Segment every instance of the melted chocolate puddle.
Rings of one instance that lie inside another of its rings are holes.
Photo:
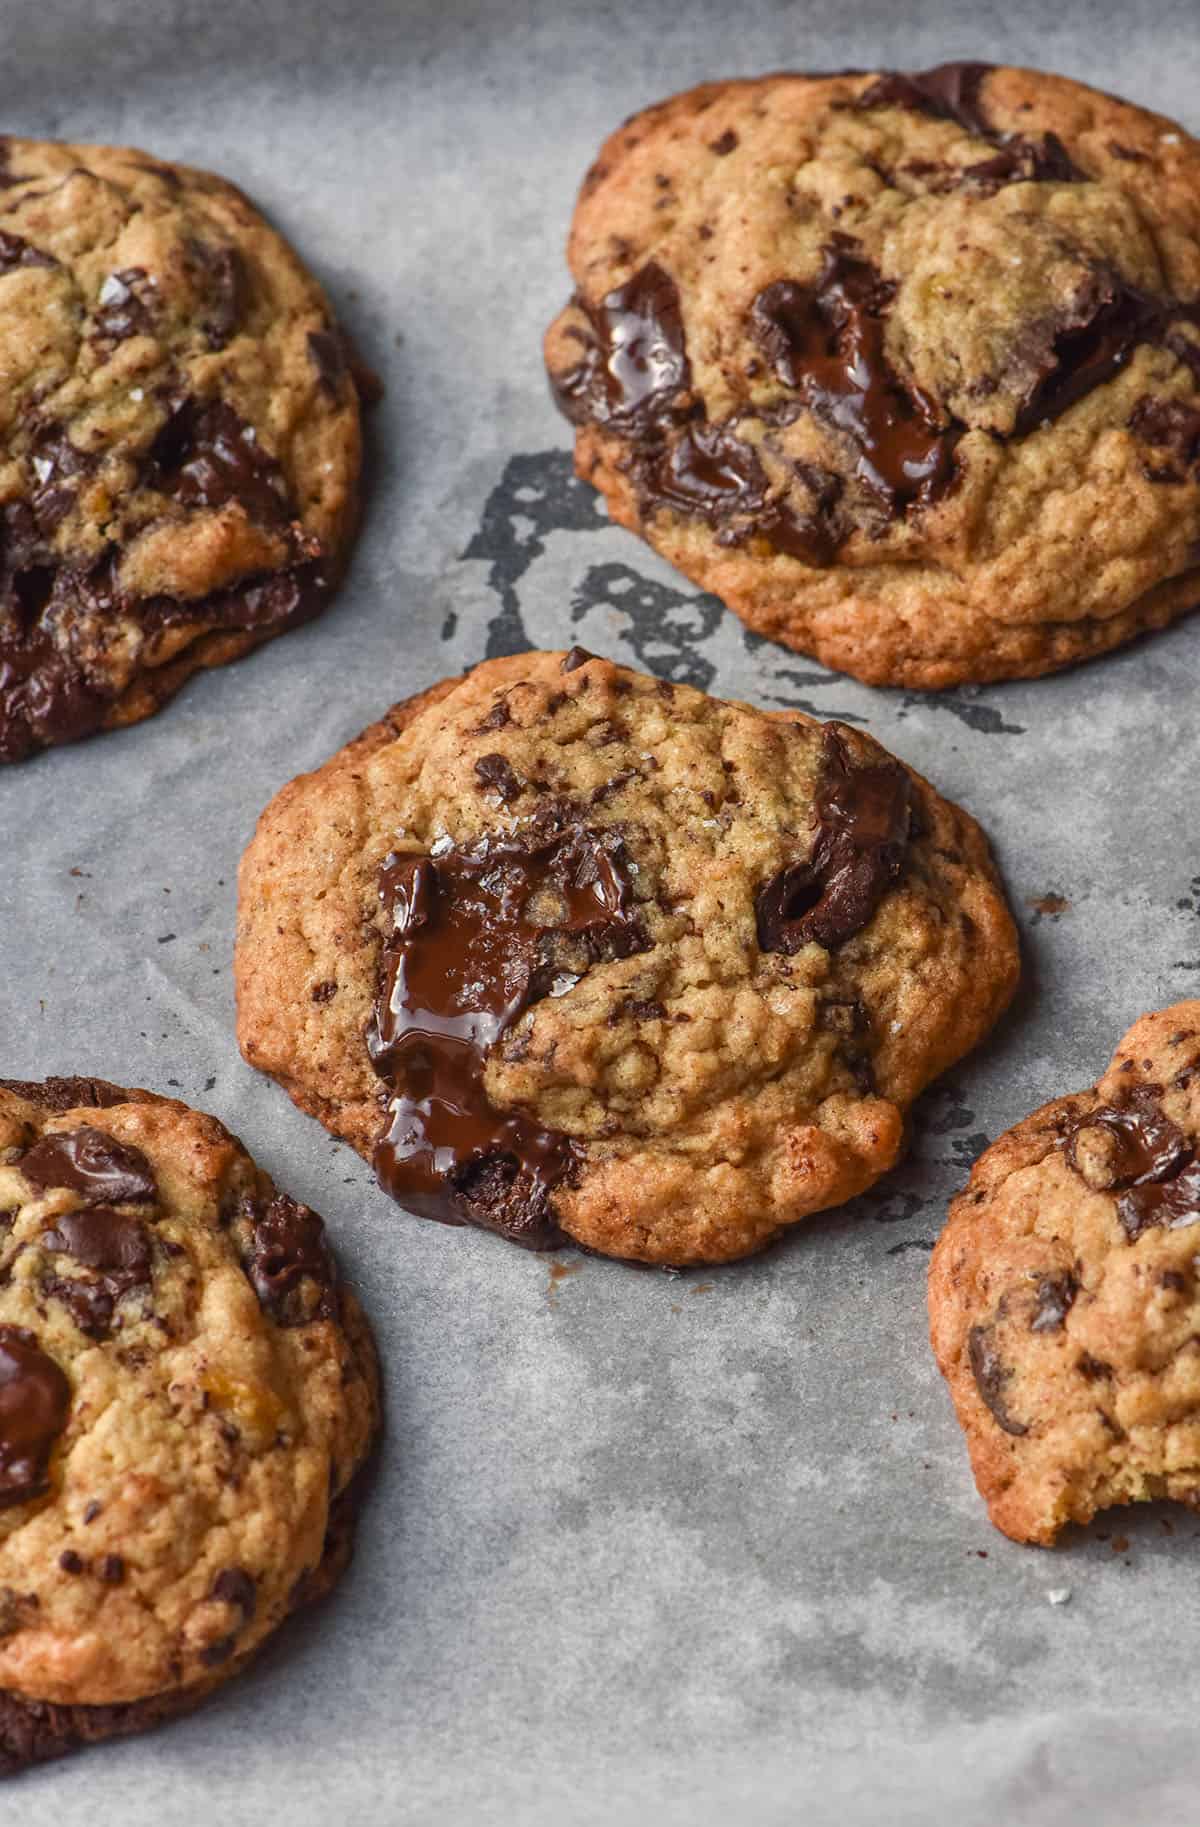
[[[815,288],[781,279],[759,293],[751,307],[750,328],[779,378],[820,418],[847,437],[856,452],[855,474],[892,516],[915,504],[925,504],[946,491],[954,477],[954,449],[963,428],[949,422],[920,390],[904,386],[891,368],[884,350],[885,315],[896,290],[867,262],[838,247],[826,250],[826,264]]]
[[[376,1146],[374,1164],[383,1188],[410,1210],[445,1223],[475,1222],[534,1248],[552,1247],[561,1241],[549,1197],[574,1168],[575,1144],[522,1111],[499,1112],[489,1101],[483,1080],[487,1058],[522,1012],[545,995],[564,994],[593,960],[629,955],[645,943],[634,918],[622,846],[612,834],[548,818],[513,836],[488,836],[467,850],[448,847],[428,856],[391,854],[381,866],[379,893],[392,930],[384,945],[382,983],[367,1043],[373,1066],[388,1088],[388,1125]]]
[[[645,265],[623,286],[606,295],[597,309],[580,297],[576,301],[592,322],[593,340],[585,340],[583,360],[565,375],[551,378],[556,400],[566,416],[577,422],[587,420],[629,428],[645,424],[668,409],[676,394],[690,386],[690,367],[686,355],[678,291],[671,277],[653,260]]]
[[[827,727],[824,764],[815,799],[817,835],[810,861],[786,867],[760,889],[756,898],[757,940],[762,951],[792,954],[811,941],[833,950],[863,928],[901,874],[911,830],[911,779],[897,762],[852,767],[845,745],[836,731]]]

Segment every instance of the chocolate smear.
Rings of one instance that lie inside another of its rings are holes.
[[[886,312],[896,290],[870,264],[840,247],[826,249],[824,269],[813,287],[790,280],[778,280],[756,295],[750,314],[750,330],[782,383],[798,392],[811,411],[850,442],[857,478],[892,516],[944,494],[955,477],[954,450],[963,428],[949,421],[920,389],[903,384],[887,360],[884,339]]]
[[[387,1126],[375,1149],[375,1169],[383,1187],[409,1210],[445,1222],[473,1221],[530,1247],[547,1248],[562,1242],[550,1196],[574,1169],[575,1145],[522,1110],[500,1111],[490,1103],[483,1080],[488,1056],[524,1011],[541,998],[565,993],[593,961],[630,955],[645,943],[637,926],[623,844],[612,833],[589,829],[554,809],[511,836],[488,835],[462,850],[445,843],[433,855],[389,855],[380,870],[380,897],[390,928],[384,947],[381,985],[368,1043],[371,1060],[387,1089]]]

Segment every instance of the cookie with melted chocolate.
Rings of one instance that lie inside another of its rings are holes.
[[[1124,1036],[1104,1076],[1092,1090],[1053,1100],[999,1139],[980,1158],[951,1211],[930,1266],[929,1299],[933,1346],[967,1439],[975,1481],[997,1527],[1016,1540],[1049,1544],[1068,1522],[1085,1523],[1106,1506],[1167,1497],[1200,1509],[1200,1002],[1194,999],[1144,1017]]]
[[[576,469],[605,494],[612,513],[761,632],[869,682],[930,688],[1043,673],[1104,651],[1187,612],[1200,596],[1200,145],[1174,123],[1060,77],[970,62],[913,73],[782,75],[704,85],[633,116],[608,139],[582,185],[567,251],[576,291],[545,338],[552,391],[576,430]]]
[[[0,763],[151,715],[196,669],[224,663],[320,612],[341,573],[354,532],[361,461],[359,380],[321,288],[282,239],[235,188],[211,174],[156,162],[136,150],[9,139],[0,250],[0,451],[6,477],[0,513]]]
[[[451,1224],[474,1223],[534,1249],[574,1241],[602,1254],[655,1263],[718,1262],[750,1253],[799,1220],[862,1192],[899,1158],[905,1111],[920,1089],[979,1040],[1009,1000],[1018,971],[1015,934],[982,833],[969,817],[860,731],[711,698],[574,650],[493,660],[400,706],[316,772],[290,784],[266,810],[241,865],[237,958],[239,1040],[246,1057],[375,1164],[382,1185],[408,1211]]]
[[[88,1079],[0,1083],[0,1776],[101,1739],[137,1731],[190,1709],[244,1665],[291,1610],[326,1591],[350,1557],[354,1480],[378,1426],[378,1371],[365,1317],[340,1278],[319,1217],[280,1192],[217,1121],[172,1100]]]

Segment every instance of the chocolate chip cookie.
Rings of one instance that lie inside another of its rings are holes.
[[[1049,1544],[1068,1521],[1084,1523],[1105,1506],[1166,1497],[1200,1507],[1200,1001],[1189,1001],[1141,1018],[1124,1037],[1097,1087],[1044,1105],[984,1152],[952,1210],[930,1265],[929,1295],[933,1346],[967,1438],[975,1479],[995,1525],[1016,1540]]]
[[[576,294],[548,332],[545,354],[556,398],[576,427],[576,469],[604,493],[612,513],[761,632],[871,683],[929,688],[1045,673],[1165,625],[1200,600],[1200,145],[1174,123],[1060,77],[981,64],[954,64],[915,74],[779,75],[704,85],[636,115],[610,137],[582,185],[568,251]]]
[[[279,236],[233,186],[207,173],[160,162],[136,150],[3,139],[0,147],[0,762],[151,715],[196,668],[221,664],[319,612],[341,572],[356,520],[360,458],[359,384],[322,290]]]
[[[172,1100],[87,1079],[52,1079],[43,1083],[0,1082],[0,1774],[186,1711],[238,1670],[290,1611],[331,1586],[349,1556],[354,1501],[350,1485],[377,1427],[378,1383],[373,1347],[358,1301],[340,1284],[319,1217],[277,1190],[219,1123]]]
[[[761,1247],[784,1227],[862,1192],[899,1157],[905,1109],[924,1085],[979,1041],[1009,1000],[1019,969],[1014,931],[984,838],[975,822],[862,733],[797,714],[771,714],[638,674],[578,649],[493,660],[402,705],[316,772],[290,783],[266,810],[241,865],[237,959],[239,1040],[246,1057],[374,1163],[383,1186],[411,1211],[447,1222],[472,1222],[539,1249],[571,1241],[612,1256],[666,1264],[729,1260]]]

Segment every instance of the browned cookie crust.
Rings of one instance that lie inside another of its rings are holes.
[[[227,661],[319,612],[341,572],[356,522],[361,451],[358,383],[323,292],[276,233],[233,186],[211,174],[155,161],[137,150],[3,139],[0,147],[0,762],[148,716],[196,669]]]
[[[112,1735],[125,1735],[186,1711],[244,1666],[285,1615],[325,1593],[351,1554],[355,1478],[378,1424],[378,1372],[368,1326],[353,1295],[340,1285],[319,1218],[278,1191],[219,1122],[172,1100],[86,1078],[0,1082],[0,1774]]]
[[[1085,1523],[1102,1508],[1140,1499],[1172,1498],[1200,1508],[1200,1283],[1197,1278],[1200,1213],[1200,1001],[1188,1001],[1144,1017],[1124,1036],[1104,1077],[1094,1089],[1050,1102],[1003,1136],[977,1162],[965,1191],[956,1199],[930,1265],[929,1292],[932,1343],[966,1436],[976,1481],[995,1525],[1017,1540],[1049,1545],[1067,1522]]]
[[[241,866],[237,959],[239,1039],[246,1057],[369,1159],[400,1202],[429,1217],[477,1223],[534,1248],[573,1240],[604,1254],[662,1264],[730,1260],[762,1246],[786,1226],[861,1192],[898,1159],[906,1107],[928,1081],[979,1041],[1007,1003],[1019,970],[1015,934],[981,831],[864,734],[797,714],[772,715],[637,674],[579,650],[492,661],[401,706],[316,772],[292,782],[267,808]]]
[[[547,333],[546,359],[558,401],[577,426],[576,469],[604,493],[613,514],[760,631],[872,683],[930,687],[1042,674],[1164,625],[1200,600],[1200,144],[1172,122],[1057,76],[963,63],[913,75],[776,76],[704,85],[636,115],[606,142],[578,198],[568,253],[577,292]]]

